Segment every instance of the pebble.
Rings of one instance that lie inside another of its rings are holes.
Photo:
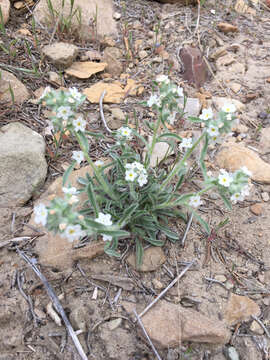
[[[117,12],[116,11],[113,15],[113,18],[116,20],[120,20],[121,16],[121,13]]]
[[[223,275],[215,275],[215,280],[222,282],[222,283],[227,281],[227,278]]]
[[[250,330],[255,333],[259,335],[263,335],[264,334],[264,330],[262,328],[257,322],[256,320],[253,320],[250,326]]]
[[[262,199],[264,202],[268,202],[270,197],[269,198],[269,193],[267,192],[262,192],[261,195]]]
[[[143,50],[141,50],[141,52],[140,50],[138,54],[140,59],[141,60],[147,57],[148,55],[147,51]]]
[[[120,326],[122,322],[122,319],[121,318],[117,318],[113,320],[112,320],[107,323],[107,325],[109,329],[109,330],[113,331],[114,330]]]
[[[261,203],[256,203],[250,206],[250,210],[254,215],[258,216],[262,214],[263,208]]]

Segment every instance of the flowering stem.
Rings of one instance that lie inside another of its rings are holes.
[[[160,126],[161,120],[161,114],[158,118],[156,125],[153,132],[153,136],[150,148],[148,153],[146,157],[145,163],[145,167],[147,168],[150,162],[151,157],[154,149],[154,147],[156,143],[157,133]]]
[[[162,192],[164,189],[175,175],[176,175],[183,166],[194,150],[203,138],[205,135],[205,133],[202,133],[202,134],[198,139],[192,146],[192,147],[188,149],[182,160],[174,167],[168,175],[166,179],[163,183],[159,189],[158,193]]]
[[[116,201],[118,200],[114,193],[113,193],[108,185],[103,178],[98,169],[94,163],[89,156],[87,151],[86,150],[79,137],[77,134],[75,132],[77,140],[84,154],[84,156],[87,161],[93,170],[95,174],[96,177],[102,186],[104,191],[110,196],[110,198]]]

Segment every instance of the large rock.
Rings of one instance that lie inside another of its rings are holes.
[[[229,326],[230,325],[234,325],[242,321],[246,321],[250,319],[251,315],[259,316],[261,312],[259,307],[254,301],[249,298],[245,296],[240,296],[232,293],[228,302],[225,314],[225,319]]]
[[[182,307],[182,306],[161,300],[148,311],[141,319],[148,334],[156,346],[160,348],[169,348],[178,346],[181,342],[185,341],[205,343],[216,344],[226,344],[229,340],[231,335],[225,324],[217,319],[212,319],[194,310]],[[127,311],[132,310],[129,307]]]
[[[4,103],[13,102],[12,92],[14,96],[14,102],[19,105],[23,103],[25,101],[30,97],[30,95],[27,89],[14,75],[9,72],[4,70],[0,70],[1,77],[0,78],[0,103]],[[11,89],[13,91],[10,91],[10,87]]]
[[[23,204],[29,200],[35,191],[42,186],[45,180],[47,172],[47,165],[45,157],[45,143],[42,136],[22,124],[16,122],[3,126],[0,130],[0,207],[14,207]]]
[[[122,53],[118,48],[114,47],[106,47],[104,51],[103,58],[103,60],[106,64],[107,62],[106,70],[108,73],[114,76],[119,76],[122,72],[123,68],[122,64],[120,60],[122,57]]]
[[[51,266],[63,270],[71,268],[73,261],[85,258],[90,259],[103,253],[104,251],[104,242],[94,242],[82,248],[74,249],[73,250],[74,244],[67,241],[67,239],[62,237],[58,234],[54,234],[41,225],[37,225],[34,220],[35,217],[33,213],[28,225],[39,229],[44,235],[38,238],[36,242],[36,251],[39,256],[39,260],[42,264]],[[54,197],[63,197],[62,184],[63,178],[59,177],[50,185],[48,189],[35,204],[43,203],[47,206]],[[80,188],[80,187],[77,181],[78,177],[85,177],[86,173],[93,174],[92,170],[89,165],[71,173],[68,182],[73,187]],[[81,205],[87,198],[87,194],[82,192],[79,196]],[[25,235],[29,231],[25,228]]]
[[[9,18],[10,8],[10,4],[9,0],[0,0],[0,6],[3,18],[4,25],[8,22]]]
[[[79,8],[81,17],[74,15],[70,22],[73,29],[77,29],[81,37],[90,40],[91,34],[95,34],[95,29],[97,30],[97,34],[100,39],[106,36],[116,36],[117,34],[116,22],[113,18],[113,7],[112,0],[75,0],[74,3],[73,12]],[[34,11],[34,17],[36,21],[53,27],[55,23],[55,20],[49,10],[47,0],[40,0],[37,5]],[[56,15],[62,12],[64,17],[68,18],[71,9],[71,1],[65,1],[64,7],[62,9],[62,0],[54,0],[52,2]]]
[[[44,46],[42,50],[43,54],[53,63],[57,66],[65,67],[69,67],[73,62],[78,54],[78,47],[72,44],[61,42],[58,42]]]
[[[216,159],[217,163],[220,168],[224,168],[230,171],[235,171],[246,165],[247,169],[252,172],[251,178],[255,181],[267,184],[270,184],[270,165],[261,159],[255,152],[251,150],[246,148],[242,145],[229,142],[223,146],[218,154]]]

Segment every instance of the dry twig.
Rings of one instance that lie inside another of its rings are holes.
[[[105,128],[107,132],[112,133],[112,130],[108,127],[104,116],[103,107],[103,100],[106,94],[106,90],[104,90],[101,95],[100,98],[99,102],[100,110],[100,115]]]

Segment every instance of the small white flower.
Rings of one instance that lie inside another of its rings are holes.
[[[131,129],[127,127],[121,127],[120,130],[121,135],[128,138],[131,136]]]
[[[179,149],[182,150],[184,148],[191,148],[192,146],[192,138],[182,138],[182,141],[180,145],[179,144]]]
[[[208,109],[203,109],[202,112],[202,114],[198,117],[202,120],[209,120],[213,118],[213,112],[211,108],[206,108]]]
[[[80,200],[79,199],[77,196],[73,195],[72,195],[68,201],[69,204],[72,205],[75,203],[76,203]]]
[[[103,241],[107,242],[105,241],[111,241],[112,240],[112,236],[103,234]]]
[[[109,214],[105,214],[101,212],[98,213],[98,218],[95,219],[95,221],[99,223],[107,226],[111,226],[112,224],[111,215]]]
[[[249,170],[246,166],[243,166],[243,168],[242,166],[240,170],[248,176],[251,177],[252,176],[252,172],[250,171]]]
[[[100,160],[98,160],[95,162],[95,166],[98,168],[101,168],[104,164],[104,162]]]
[[[218,176],[219,182],[219,184],[225,187],[229,187],[232,182],[233,182],[233,178],[232,177],[228,172],[223,169],[220,170],[221,174]]]
[[[226,116],[226,120],[231,121],[232,120],[232,116],[229,112]]]
[[[68,120],[69,117],[73,115],[73,112],[72,112],[70,107],[66,106],[60,106],[58,110],[56,115],[58,118],[62,118],[64,120]]]
[[[165,82],[167,85],[170,81],[168,77],[169,76],[163,75],[159,75],[156,77],[156,81],[162,83],[160,82]]]
[[[147,102],[147,105],[150,107],[154,106],[152,105],[157,105],[159,108],[161,105],[160,98],[156,95],[151,95]]]
[[[52,87],[49,86],[45,87],[45,88],[42,94],[39,99],[40,100],[42,100],[50,91],[51,93],[51,88]]]
[[[237,193],[234,193],[230,198],[233,204],[235,204],[239,201],[243,201],[243,198],[242,193],[241,195],[238,191]]]
[[[74,187],[66,188],[68,187],[63,187],[62,190],[65,194],[69,194],[74,195],[77,193],[77,189]]]
[[[74,159],[79,165],[83,160],[84,162],[84,155],[82,151],[73,151],[72,159]]]
[[[227,113],[234,113],[236,110],[236,106],[232,103],[228,103],[226,104],[222,107],[222,111],[226,112]]]
[[[138,180],[137,178],[140,187],[144,186],[143,185],[147,184],[148,180],[147,179],[147,175],[146,175],[142,173],[142,174],[139,175]]]
[[[60,223],[59,226],[60,231],[62,231],[66,229],[67,225],[66,223]]]
[[[37,224],[41,223],[44,227],[45,226],[47,221],[48,211],[45,205],[41,203],[41,204],[38,205],[34,207],[34,213],[35,217],[34,220]]]
[[[131,164],[133,169],[135,168],[141,172],[146,171],[143,165],[144,164],[142,164],[138,162],[134,162]]]
[[[189,201],[189,205],[192,207],[196,208],[200,206],[201,204],[202,206],[202,202],[201,199],[199,195],[194,195],[196,196],[192,196]]]
[[[85,232],[82,230],[80,225],[68,225],[65,230],[65,231],[61,236],[65,237],[67,238],[69,242],[73,242],[73,241],[78,239],[83,236],[85,236]]]
[[[73,120],[72,125],[73,123],[74,129],[77,133],[80,130],[82,132],[86,131],[85,130],[86,124],[87,124],[85,120],[84,120],[81,116]]]
[[[130,170],[126,170],[125,176],[125,180],[127,181],[131,181],[132,182],[136,179],[137,175],[135,171],[132,169],[128,169]]]
[[[172,125],[174,124],[175,120],[175,119],[177,112],[174,112],[168,117],[167,121]]]
[[[81,98],[81,94],[74,86],[73,88],[69,88],[69,92],[73,99],[78,100],[82,99]]]
[[[211,14],[215,15],[216,13],[215,9],[212,9],[210,10]]]
[[[212,137],[217,137],[219,134],[218,128],[215,126],[211,126],[207,129],[207,133]]]

